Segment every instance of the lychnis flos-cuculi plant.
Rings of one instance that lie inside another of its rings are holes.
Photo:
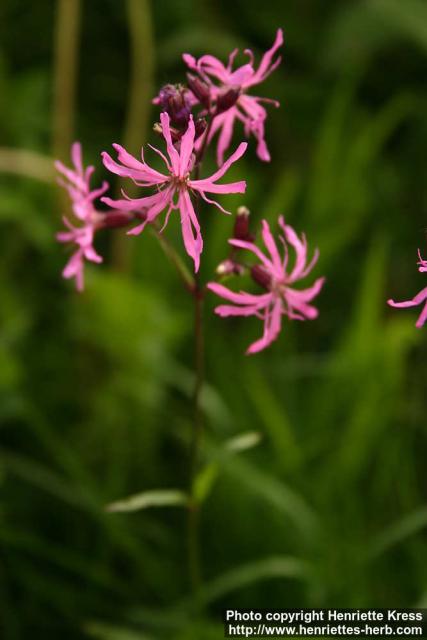
[[[189,485],[184,500],[188,507],[188,538],[189,564],[192,581],[196,585],[200,578],[200,562],[197,536],[199,501],[195,488],[200,470],[200,447],[202,424],[200,402],[203,377],[203,345],[202,308],[205,294],[209,291],[225,300],[215,310],[219,316],[253,316],[263,322],[263,336],[248,347],[247,354],[254,354],[270,346],[279,336],[284,315],[291,320],[313,320],[319,314],[313,302],[323,286],[324,278],[318,278],[311,284],[299,284],[308,278],[317,261],[318,251],[310,259],[305,235],[301,236],[279,216],[277,222],[278,234],[274,234],[267,219],[261,222],[261,249],[249,227],[249,212],[243,205],[238,209],[227,258],[220,263],[216,272],[216,281],[201,283],[199,268],[203,253],[203,219],[207,212],[229,213],[217,200],[218,195],[245,194],[247,187],[245,179],[230,181],[227,177],[230,168],[247,152],[248,142],[232,143],[233,133],[256,143],[256,154],[261,161],[271,161],[265,138],[266,110],[262,103],[279,107],[278,101],[253,95],[252,90],[279,66],[281,59],[277,53],[283,43],[282,31],[278,30],[273,46],[264,54],[257,66],[251,50],[245,50],[246,61],[240,66],[235,65],[238,50],[231,52],[226,65],[210,54],[197,59],[185,53],[183,59],[188,70],[185,85],[165,85],[153,101],[160,109],[159,122],[153,126],[161,142],[161,149],[147,145],[141,149],[141,158],[136,158],[120,145],[114,144],[115,158],[105,151],[101,154],[104,165],[110,172],[135,183],[131,198],[124,190],[122,199],[107,198],[108,182],[93,190],[89,184],[95,167],[84,168],[80,143],[74,143],[71,153],[73,168],[69,169],[59,162],[55,165],[61,175],[60,182],[70,196],[74,220],[64,217],[65,230],[56,235],[60,242],[74,245],[74,251],[63,272],[64,278],[74,278],[79,291],[83,290],[85,261],[100,263],[102,259],[93,246],[97,233],[103,229],[126,227],[128,235],[139,236],[148,225],[153,229],[192,296],[195,312],[195,362],[194,417],[190,444]],[[194,275],[168,241],[166,227],[171,215],[179,215],[183,245],[192,262]],[[202,161],[215,141],[218,169],[211,175],[202,175]],[[221,282],[226,278],[232,283],[245,275],[251,277],[254,289],[250,291],[233,290]],[[162,170],[153,169],[148,157],[161,156]],[[126,509],[126,500],[115,504],[118,510]]]

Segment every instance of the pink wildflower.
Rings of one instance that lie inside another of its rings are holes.
[[[168,158],[158,150],[152,147],[162,158],[167,168],[168,173],[164,174],[153,169],[145,162],[142,148],[141,153],[142,161],[137,160],[118,144],[113,145],[117,152],[119,162],[115,162],[106,151],[102,153],[104,165],[112,172],[124,177],[130,178],[139,186],[157,188],[154,194],[140,198],[114,201],[109,198],[101,199],[110,206],[126,210],[141,208],[146,210],[146,218],[143,223],[130,230],[127,234],[136,235],[142,232],[146,224],[153,222],[162,211],[167,209],[166,218],[163,229],[167,223],[172,210],[179,209],[180,213],[183,241],[187,252],[194,261],[196,271],[198,271],[203,244],[200,227],[190,195],[191,191],[197,193],[206,201],[227,213],[218,203],[208,198],[205,193],[227,194],[232,193],[243,193],[246,188],[246,181],[241,181],[225,184],[217,184],[217,180],[224,176],[230,166],[244,154],[247,144],[242,142],[237,149],[221,167],[209,178],[191,180],[190,175],[194,165],[194,149],[195,129],[192,116],[190,116],[187,130],[180,140],[180,151],[172,143],[168,113],[161,113],[162,132],[166,142]]]
[[[405,308],[417,306],[425,303],[423,308],[416,323],[416,327],[420,328],[424,325],[427,320],[427,287],[419,292],[412,300],[400,302],[396,302],[390,298],[387,302],[390,306],[398,308]],[[418,270],[423,273],[427,272],[427,261],[422,258],[418,249],[419,262],[418,260]]]
[[[324,278],[317,279],[312,287],[302,290],[293,289],[294,284],[309,274],[318,258],[318,251],[316,250],[312,260],[307,264],[307,244],[304,235],[301,240],[291,226],[286,225],[282,216],[279,216],[279,224],[283,233],[279,238],[284,247],[284,257],[281,256],[266,220],[262,221],[262,238],[268,254],[264,253],[252,242],[234,239],[228,241],[235,247],[251,251],[258,258],[259,263],[252,267],[251,273],[254,280],[266,289],[267,293],[255,295],[244,292],[235,293],[219,283],[209,283],[208,288],[219,296],[233,303],[233,305],[219,305],[214,311],[222,317],[231,316],[256,316],[264,321],[263,337],[249,346],[247,353],[252,354],[260,351],[268,346],[277,338],[281,328],[281,316],[286,315],[291,319],[303,320],[317,318],[318,310],[308,303],[320,292],[324,282]],[[296,257],[293,268],[288,271],[288,250],[287,243],[293,247]]]
[[[75,218],[81,223],[78,227],[73,225],[66,216],[62,217],[68,231],[59,232],[56,236],[59,242],[74,243],[77,247],[64,269],[62,274],[64,278],[76,278],[76,286],[79,291],[83,290],[84,286],[83,272],[85,259],[96,263],[102,262],[102,257],[94,250],[93,243],[95,230],[105,216],[97,211],[94,206],[94,201],[108,189],[108,183],[104,181],[100,188],[90,191],[90,179],[95,169],[92,165],[84,169],[82,162],[82,152],[80,143],[76,142],[72,145],[71,157],[75,169],[69,169],[59,161],[54,162],[56,168],[67,180],[58,179],[59,184],[68,191],[72,204],[72,208]]]
[[[250,95],[246,92],[253,87],[261,83],[277,68],[281,61],[280,56],[273,61],[274,54],[283,45],[283,31],[279,29],[272,47],[264,54],[257,70],[254,69],[254,57],[252,51],[248,49],[244,51],[249,57],[249,62],[239,67],[233,71],[233,62],[238,52],[237,48],[230,54],[227,66],[212,55],[205,55],[197,60],[189,54],[183,54],[183,60],[191,70],[197,72],[210,88],[212,101],[216,101],[219,114],[215,116],[209,132],[208,143],[218,133],[217,159],[220,166],[223,162],[224,153],[230,145],[235,121],[239,120],[243,123],[246,137],[253,133],[257,141],[257,156],[264,161],[270,161],[270,155],[265,140],[264,126],[267,116],[267,112],[261,103],[266,102],[278,107],[277,101]],[[224,101],[223,109],[219,108],[222,101]]]

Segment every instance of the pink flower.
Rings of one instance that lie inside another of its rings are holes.
[[[233,62],[238,52],[237,48],[230,54],[227,66],[212,55],[205,55],[197,60],[189,54],[183,54],[183,60],[191,70],[197,72],[210,88],[212,100],[219,106],[222,99],[226,101],[231,99],[233,92],[235,96],[231,106],[215,117],[209,132],[208,143],[218,133],[217,159],[220,166],[223,162],[224,153],[230,145],[235,121],[239,120],[243,123],[246,137],[254,135],[257,141],[257,156],[264,161],[270,161],[270,156],[264,137],[264,124],[268,114],[261,103],[266,102],[279,106],[277,101],[250,95],[246,92],[253,87],[261,83],[277,68],[281,61],[281,56],[273,61],[274,54],[283,45],[283,32],[279,28],[273,46],[264,55],[257,70],[254,69],[254,57],[252,51],[247,49],[245,53],[249,56],[249,62],[233,71]]]
[[[250,251],[258,258],[259,263],[252,267],[251,273],[254,280],[267,290],[265,294],[255,295],[244,292],[235,293],[219,283],[209,283],[208,288],[219,296],[233,303],[232,305],[219,305],[214,311],[222,317],[233,316],[247,316],[254,315],[264,321],[263,337],[249,346],[247,353],[252,354],[260,351],[268,346],[277,338],[281,328],[281,316],[286,315],[291,319],[303,320],[317,318],[318,310],[309,304],[320,291],[325,279],[320,277],[310,288],[302,290],[293,289],[294,284],[309,274],[318,258],[318,251],[316,250],[312,260],[307,264],[307,244],[304,234],[301,240],[291,226],[286,225],[282,216],[279,216],[279,224],[283,233],[279,238],[284,247],[284,256],[280,255],[277,245],[272,235],[267,220],[262,221],[262,237],[267,253],[263,253],[256,245],[251,242],[234,239],[229,241],[233,246]],[[288,244],[292,246],[296,255],[293,267],[288,270]]]
[[[64,278],[76,278],[76,286],[79,291],[83,290],[84,286],[83,272],[85,259],[96,263],[102,262],[102,257],[98,255],[93,246],[93,241],[96,228],[104,218],[104,214],[99,213],[94,206],[94,201],[108,189],[108,183],[104,181],[100,189],[90,190],[90,179],[95,169],[92,165],[84,169],[82,162],[82,152],[80,143],[76,142],[72,146],[71,157],[75,169],[69,169],[59,161],[54,162],[56,169],[63,175],[66,180],[58,179],[59,184],[67,190],[71,200],[73,213],[80,224],[75,227],[65,215],[62,220],[69,231],[60,232],[55,236],[59,242],[74,243],[77,247],[64,269],[62,274]]]
[[[398,308],[404,308],[418,306],[425,302],[423,309],[420,314],[415,326],[420,329],[424,325],[427,320],[427,286],[417,294],[412,300],[400,302],[396,302],[390,298],[387,302],[390,306]],[[418,260],[418,268],[419,272],[427,272],[427,261],[422,258],[418,249],[419,262]]]
[[[118,144],[113,145],[117,152],[119,162],[115,162],[106,152],[102,153],[104,165],[112,172],[124,177],[130,178],[140,187],[156,187],[154,194],[140,198],[114,201],[109,198],[101,199],[110,206],[126,210],[141,208],[146,211],[146,219],[127,233],[137,235],[142,232],[146,224],[154,221],[161,212],[167,209],[166,218],[163,229],[167,223],[172,210],[179,209],[180,213],[183,241],[187,252],[194,261],[196,271],[198,271],[203,244],[200,228],[190,195],[191,192],[197,193],[206,201],[227,213],[218,203],[208,198],[205,193],[223,194],[242,193],[246,190],[246,181],[223,184],[216,183],[226,173],[230,166],[244,154],[247,144],[242,142],[237,149],[221,167],[210,178],[191,180],[190,175],[194,165],[194,149],[195,129],[192,116],[190,116],[187,130],[180,140],[180,151],[172,143],[168,113],[161,113],[162,130],[166,143],[168,158],[156,148],[152,149],[162,157],[167,169],[167,174],[154,170],[145,162],[142,148],[141,153],[142,161],[137,160]]]

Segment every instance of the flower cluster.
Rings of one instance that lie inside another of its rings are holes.
[[[239,121],[243,123],[245,136],[253,135],[257,141],[257,156],[264,161],[270,161],[270,155],[265,140],[265,121],[267,117],[267,112],[261,103],[270,103],[278,108],[279,104],[276,100],[250,95],[248,91],[265,80],[277,67],[281,61],[281,57],[274,58],[277,51],[283,44],[283,31],[278,29],[273,47],[264,54],[257,69],[254,68],[254,56],[252,51],[248,49],[244,52],[249,57],[249,62],[233,70],[234,61],[238,53],[237,48],[230,54],[227,66],[212,55],[204,55],[197,60],[191,54],[184,54],[183,58],[189,69],[198,75],[198,82],[190,75],[190,85],[196,98],[201,99],[203,105],[213,109],[214,117],[212,126],[207,133],[208,142],[218,133],[217,159],[219,165],[223,163],[224,154],[230,145],[235,123]]]
[[[257,156],[263,161],[270,161],[270,156],[265,139],[266,103],[279,106],[277,101],[251,94],[252,89],[263,82],[280,64],[279,50],[283,43],[283,32],[279,29],[273,44],[256,66],[252,50],[244,50],[247,60],[239,66],[234,65],[238,50],[231,52],[227,65],[211,55],[203,55],[198,59],[187,53],[182,56],[188,70],[186,84],[166,84],[152,102],[160,108],[160,116],[153,128],[162,140],[164,148],[148,147],[162,160],[163,166],[160,170],[145,160],[146,148],[142,147],[139,159],[118,144],[112,144],[117,158],[104,151],[102,155],[103,166],[111,173],[133,182],[142,191],[131,197],[122,189],[123,197],[118,199],[104,196],[109,186],[105,181],[99,189],[91,190],[90,179],[95,167],[83,168],[81,146],[76,142],[71,149],[73,168],[69,169],[60,162],[55,164],[62,177],[60,182],[68,192],[77,224],[64,217],[67,229],[56,236],[60,242],[71,243],[76,247],[63,272],[65,278],[75,277],[78,291],[83,289],[84,260],[98,263],[103,260],[94,247],[94,236],[100,228],[132,226],[126,233],[135,236],[141,234],[147,225],[155,225],[157,232],[162,233],[173,211],[179,212],[183,244],[194,265],[195,273],[199,271],[203,246],[201,204],[209,205],[229,214],[215,196],[245,193],[246,180],[222,181],[234,163],[238,162],[246,152],[248,142],[240,142],[226,160],[225,155],[230,147],[236,122],[242,122],[245,138],[255,137]],[[231,240],[229,256],[217,269],[217,276],[240,276],[249,272],[254,282],[263,288],[263,293],[234,292],[217,282],[210,282],[206,287],[232,304],[218,306],[215,311],[222,316],[256,316],[264,321],[264,336],[249,347],[248,353],[255,353],[268,346],[280,333],[282,315],[301,320],[316,318],[318,311],[310,303],[322,287],[324,279],[319,277],[310,288],[300,290],[293,288],[295,284],[309,274],[317,259],[316,251],[312,262],[307,262],[307,243],[279,217],[280,239],[285,253],[281,254],[266,220],[262,221],[262,235],[266,254],[256,246],[254,236],[249,229],[249,211],[244,207],[239,207]],[[201,176],[202,161],[215,136],[218,169],[208,176]],[[249,266],[241,259],[248,251],[259,261]],[[295,250],[296,258],[292,269],[288,265],[288,246]],[[109,209],[98,209],[98,199]]]

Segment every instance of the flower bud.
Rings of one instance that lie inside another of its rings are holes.
[[[242,206],[237,209],[237,215],[235,219],[233,234],[233,238],[241,240],[247,240],[249,235],[249,219],[250,211],[246,207]]]
[[[195,139],[199,138],[205,131],[207,127],[207,122],[205,118],[201,117],[196,119],[194,125],[195,123]]]
[[[103,214],[96,228],[102,229],[109,228],[117,228],[124,227],[135,221],[135,219],[142,220],[146,217],[145,213],[130,212],[117,210],[119,211],[113,211],[109,213]]]
[[[179,141],[182,137],[184,132],[179,130],[174,127],[170,127],[170,131],[172,140],[175,143]],[[153,131],[157,134],[161,136],[163,135],[163,131],[161,123],[156,122],[153,126]]]
[[[229,258],[222,262],[217,266],[216,271],[217,275],[221,276],[234,275],[240,275],[245,272],[245,267],[242,265]]]
[[[198,77],[192,74],[187,73],[187,78],[188,86],[191,91],[194,95],[199,101],[202,105],[209,109],[210,105],[210,93],[209,86],[203,81]]]
[[[254,281],[266,290],[270,290],[272,282],[271,276],[263,265],[258,265],[258,264],[251,267],[251,276]]]
[[[171,123],[177,126],[183,126],[187,125],[191,111],[191,103],[189,93],[187,88],[181,85],[176,85],[168,84],[161,89],[157,101],[163,111],[167,112],[171,119]]]
[[[240,94],[239,88],[231,88],[225,90],[218,95],[216,103],[216,116],[226,111],[236,104]]]

